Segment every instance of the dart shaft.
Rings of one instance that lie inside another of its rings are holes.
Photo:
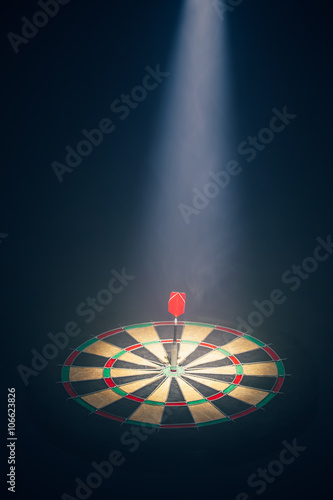
[[[177,339],[177,319],[175,316],[174,328],[174,332],[173,343],[171,349],[171,371],[176,371],[177,363],[178,352]]]
[[[173,343],[176,343],[177,339],[177,319],[175,316],[174,325],[174,330]]]

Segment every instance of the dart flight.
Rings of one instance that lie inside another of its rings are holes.
[[[168,311],[176,317],[176,318],[184,313],[185,309],[186,298],[186,294],[185,293],[175,292],[171,292],[168,305]]]

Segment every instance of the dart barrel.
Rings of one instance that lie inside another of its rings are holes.
[[[177,370],[177,356],[178,354],[177,343],[173,343],[171,349],[171,372],[176,372]]]
[[[171,368],[171,372],[175,372],[177,369],[178,345],[177,347],[177,319],[175,316],[174,325],[174,330],[173,343],[171,349],[171,364],[170,362]]]

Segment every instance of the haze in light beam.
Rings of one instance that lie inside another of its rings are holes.
[[[207,174],[213,166],[217,167],[223,152],[223,140],[221,125],[223,126],[223,116],[226,112],[226,90],[228,80],[223,73],[226,66],[222,35],[223,26],[210,0],[186,0],[179,35],[176,45],[168,82],[169,88],[166,93],[164,114],[157,139],[157,146],[152,155],[152,161],[161,174],[165,183],[165,173],[170,172],[170,177],[175,175],[180,191],[187,185],[199,185],[207,181]]]
[[[147,180],[147,189],[153,185],[146,203],[145,225],[146,239],[151,241],[153,235],[154,255],[151,259],[159,262],[156,267],[162,266],[171,289],[183,288],[186,283],[187,289],[195,294],[197,299],[201,300],[206,290],[217,285],[222,270],[218,268],[222,263],[220,244],[221,227],[220,214],[218,210],[214,213],[200,215],[193,225],[186,226],[178,208],[179,203],[190,201],[193,187],[201,188],[210,180],[208,175],[211,170],[219,171],[229,159],[227,150],[229,125],[228,116],[228,85],[225,41],[222,33],[225,26],[217,14],[211,0],[186,0],[180,23],[180,27],[171,62],[168,68],[170,75],[165,84],[163,106],[160,123],[156,124],[156,139],[150,157],[151,180]],[[220,207],[220,199],[215,206]]]

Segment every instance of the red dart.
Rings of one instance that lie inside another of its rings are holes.
[[[185,310],[186,294],[178,292],[171,292],[169,301],[168,306],[168,311],[175,316],[174,325],[174,336],[171,351],[170,371],[174,373],[178,372],[177,371],[177,357],[178,353],[177,338],[177,317],[183,314]]]

